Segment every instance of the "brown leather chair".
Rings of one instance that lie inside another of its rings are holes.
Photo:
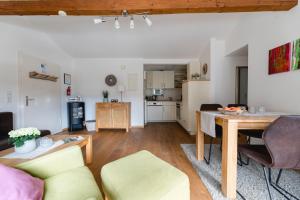
[[[287,195],[296,199],[299,199],[279,186],[279,180],[281,176],[282,169],[300,169],[300,116],[283,116],[276,120],[264,131],[263,136],[264,145],[252,145],[248,144],[244,145],[239,145],[239,151],[246,156],[261,164],[263,167],[265,177],[270,197],[271,200],[272,198],[270,191],[270,185],[280,193],[284,196],[289,199]],[[273,183],[271,179],[271,168],[275,168],[280,169],[279,174],[277,178],[276,183]],[[269,177],[267,177],[267,173],[266,169],[268,169]]]
[[[251,138],[257,138],[261,139],[262,138],[263,130],[239,130],[239,134],[243,135],[247,137],[247,143],[250,144],[251,142]],[[249,159],[248,157],[246,162],[244,162],[240,153],[239,154],[239,163],[238,163],[241,167],[244,163],[244,165],[248,165],[249,163]],[[228,104],[228,107],[245,107],[247,111],[248,109],[248,105],[244,104]]]
[[[223,106],[219,104],[202,104],[200,108],[200,111],[218,111],[218,108],[222,108]],[[211,151],[213,139],[213,137],[210,137],[210,139],[209,154],[207,160],[204,155],[204,159],[207,164],[210,164],[211,155]],[[222,138],[222,127],[218,125],[217,124],[215,128],[216,132],[216,137],[218,138]]]

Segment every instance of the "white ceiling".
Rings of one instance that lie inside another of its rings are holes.
[[[46,33],[51,38],[67,53],[73,57],[78,58],[142,58],[149,59],[153,58],[157,59],[172,58],[197,58],[208,44],[210,38],[224,39],[228,36],[244,14],[237,13],[231,14],[191,14],[169,15],[160,15],[150,16],[153,23],[152,27],[147,26],[141,17],[135,17],[135,29],[129,29],[129,18],[120,19],[121,29],[115,30],[113,21],[95,25],[93,22],[94,17],[68,17],[48,16],[14,17],[0,17],[0,21],[15,24],[20,26],[29,27]]]

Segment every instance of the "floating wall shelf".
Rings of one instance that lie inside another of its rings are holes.
[[[56,82],[58,78],[58,77],[45,74],[39,73],[35,71],[31,72],[29,72],[29,77],[31,78],[45,80]]]

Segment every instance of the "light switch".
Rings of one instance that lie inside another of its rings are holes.
[[[7,104],[11,104],[13,100],[13,96],[12,91],[7,91],[6,95],[7,99],[6,97],[7,101]]]

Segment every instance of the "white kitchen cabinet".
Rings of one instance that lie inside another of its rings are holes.
[[[147,102],[147,121],[150,122],[161,122],[176,121],[176,102],[168,102],[157,101],[153,102]]]
[[[163,108],[163,121],[176,121],[176,105],[164,105]]]
[[[153,88],[153,72],[151,71],[147,71],[146,74],[146,87],[149,88]]]
[[[146,78],[147,88],[162,89],[169,88],[173,88],[175,87],[174,83],[175,83],[174,75],[174,71],[148,71],[146,74]]]
[[[160,71],[153,71],[152,83],[152,87],[156,89],[163,89],[164,87],[164,77],[162,72]]]
[[[174,88],[175,86],[175,82],[174,78],[175,76],[174,71],[165,71],[164,70],[163,75],[164,88]]]

